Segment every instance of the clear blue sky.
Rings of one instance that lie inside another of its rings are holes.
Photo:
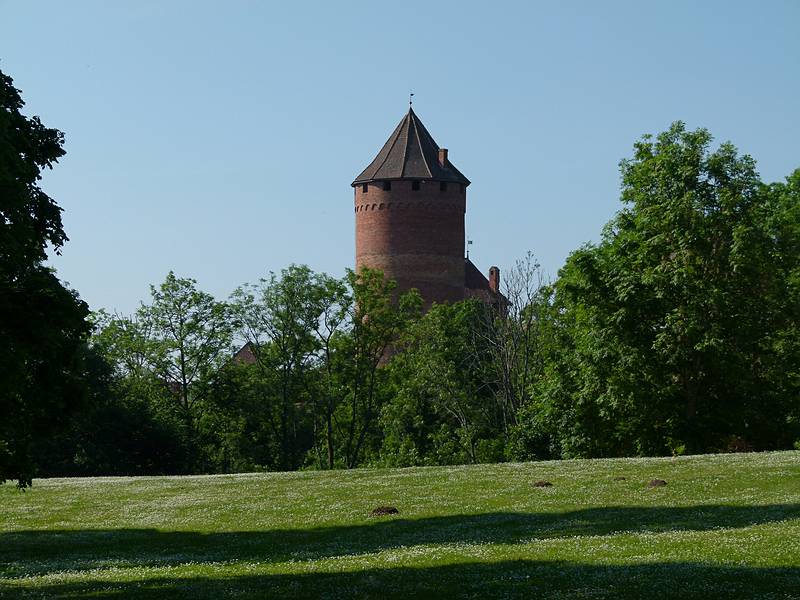
[[[170,269],[198,280],[201,287],[224,299],[236,286],[296,262],[339,275],[354,262],[354,223],[351,180],[368,164],[406,110],[408,92],[415,91],[415,110],[457,167],[473,181],[468,192],[467,233],[474,240],[472,258],[484,272],[494,263],[505,269],[530,248],[553,276],[571,250],[598,238],[601,228],[620,207],[618,164],[642,133],[663,131],[674,119],[709,128],[718,141],[729,140],[756,159],[765,180],[780,180],[800,165],[800,1],[464,2],[442,0],[379,2],[25,1],[0,0],[0,69],[12,76],[27,102],[26,112],[65,132],[67,155],[42,184],[63,208],[69,243],[52,264],[92,307],[131,312]]]

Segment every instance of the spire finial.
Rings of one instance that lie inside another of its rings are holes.
[[[414,94],[412,91],[409,95],[409,107],[411,107],[413,103],[413,98]]]

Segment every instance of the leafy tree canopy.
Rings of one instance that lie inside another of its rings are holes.
[[[43,169],[52,167],[64,153],[62,132],[44,126],[37,117],[26,117],[20,112],[23,102],[10,77],[0,72],[0,341],[0,433],[0,482],[13,478],[21,487],[30,484],[34,469],[30,449],[34,440],[49,435],[65,425],[64,417],[72,411],[84,395],[83,359],[89,326],[86,320],[88,308],[73,291],[66,289],[43,263],[48,245],[58,252],[67,239],[61,220],[61,209],[39,186]]]
[[[782,261],[797,265],[797,252],[780,253],[780,243],[792,245],[792,220],[784,214],[791,203],[775,201],[777,191],[761,184],[753,160],[727,143],[712,151],[707,130],[687,131],[682,123],[653,138],[647,136],[635,145],[633,158],[621,162],[623,210],[606,226],[601,243],[573,252],[559,276],[553,316],[561,342],[551,349],[547,376],[538,384],[538,414],[553,434],[560,453],[568,455],[622,455],[721,450],[735,437],[762,448],[786,445],[789,431],[777,413],[796,392],[786,395],[784,374],[790,364],[774,343],[793,319],[786,310],[787,268]],[[783,243],[770,224],[777,222],[784,227]]]

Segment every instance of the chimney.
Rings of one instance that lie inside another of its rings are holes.
[[[444,168],[447,168],[448,164],[448,150],[445,148],[440,148],[439,151],[439,161],[440,165]]]
[[[500,272],[499,267],[493,266],[489,270],[489,289],[494,293],[499,293],[500,283]]]

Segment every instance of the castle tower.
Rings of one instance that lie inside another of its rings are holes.
[[[471,266],[464,259],[465,235],[466,188],[471,183],[449,160],[447,150],[438,146],[412,109],[409,109],[376,157],[352,184],[355,189],[356,246],[356,270],[364,266],[382,270],[385,276],[397,281],[399,290],[418,288],[426,304],[459,301],[465,298],[465,267]]]

